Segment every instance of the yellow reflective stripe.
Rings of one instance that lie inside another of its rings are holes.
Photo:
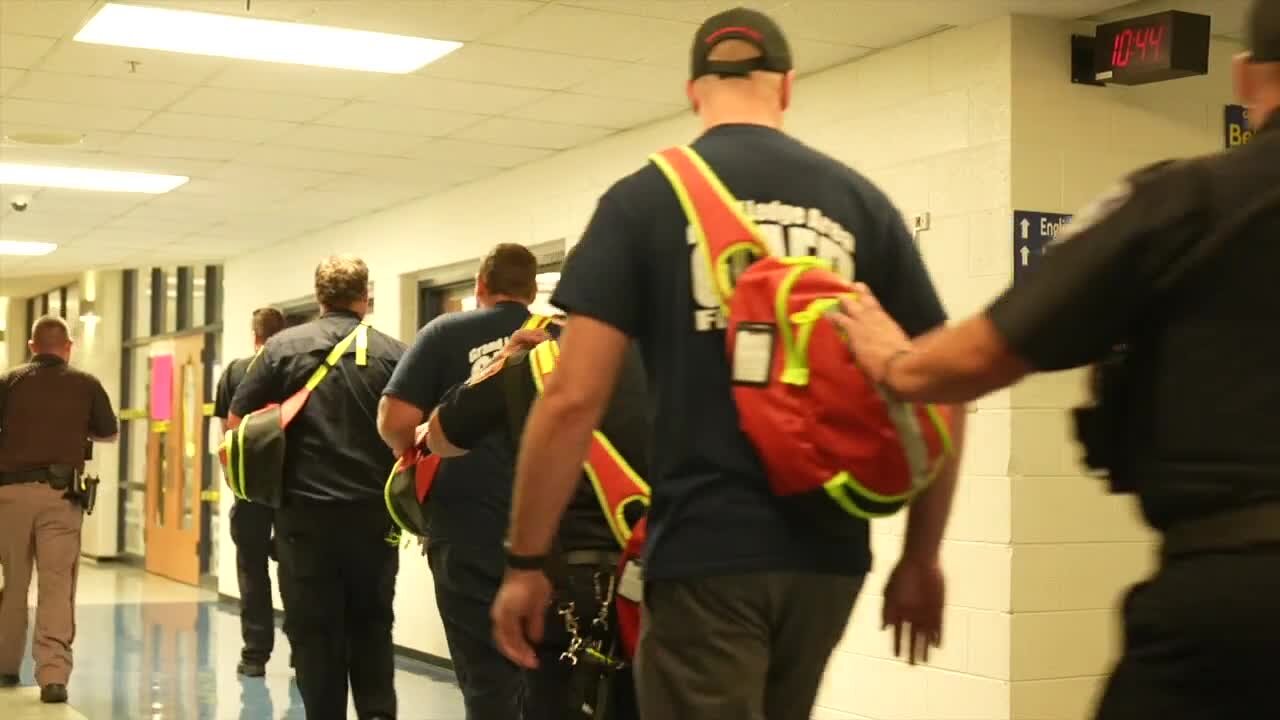
[[[391,498],[392,486],[394,479],[402,467],[403,458],[398,458],[393,466],[391,473],[384,487],[384,501],[390,516],[398,527],[405,531],[409,530],[395,508]]]
[[[538,345],[531,351],[529,357],[531,370],[537,391],[540,396],[544,391],[545,377],[553,371],[558,353],[557,343],[553,340],[549,340]]]
[[[307,390],[314,390],[327,375],[329,367],[327,364],[321,364],[316,370],[309,379],[305,386]]]
[[[327,374],[330,367],[336,365],[340,359],[351,345],[359,336],[364,335],[367,343],[367,325],[362,323],[345,337],[333,348],[324,361],[313,373],[306,384],[307,390],[314,390]],[[359,356],[356,361],[359,363]]]
[[[940,456],[928,472],[928,481],[930,485],[945,467],[947,462],[954,456],[955,450],[949,426],[935,405],[930,404],[925,406],[926,413],[939,436],[942,447]]]
[[[642,498],[643,502],[648,506],[648,497],[651,493],[649,486],[640,478],[605,436],[598,430],[593,432],[593,438],[598,441],[620,469],[644,492],[640,495],[635,495],[625,498],[616,506],[611,507],[596,468],[589,462],[584,462],[583,467],[612,532],[621,546],[625,547],[631,536],[631,530],[627,525],[623,516],[623,511],[627,502],[635,498]]]
[[[803,386],[809,383],[809,368],[807,358],[797,348],[789,311],[789,301],[791,290],[802,275],[812,269],[812,265],[796,264],[781,281],[775,295],[775,314],[780,338],[784,354],[784,369],[779,380],[785,384]]]
[[[356,344],[356,362],[357,366],[367,366],[368,362],[368,325],[361,324],[357,329]]]
[[[233,485],[233,493],[242,499],[247,499],[245,493],[245,480],[244,449],[245,431],[252,417],[252,413],[244,418],[237,429],[238,469],[237,476],[239,487],[238,492]]]
[[[532,314],[523,325],[521,329],[544,329],[552,322],[550,317],[538,314]]]

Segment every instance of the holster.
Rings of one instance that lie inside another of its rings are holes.
[[[1131,360],[1125,348],[1119,348],[1093,368],[1093,404],[1072,410],[1076,436],[1085,451],[1084,463],[1089,469],[1106,476],[1112,493],[1125,494],[1138,492],[1137,480],[1126,457],[1131,449],[1129,444]]]

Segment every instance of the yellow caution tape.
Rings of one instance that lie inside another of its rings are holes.
[[[169,431],[170,427],[170,422],[166,420],[154,421],[151,424],[151,431],[157,433],[164,433]]]
[[[220,491],[215,489],[216,490],[205,490],[200,493],[200,500],[206,502],[215,503],[220,500]]]
[[[148,413],[146,409],[130,408],[120,409],[118,416],[120,420],[125,421],[144,419],[148,418]]]
[[[215,403],[204,403],[202,412],[204,417],[212,417],[215,411]]]

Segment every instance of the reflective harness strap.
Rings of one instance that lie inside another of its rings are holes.
[[[626,508],[633,503],[649,506],[650,488],[626,461],[604,434],[597,429],[593,434],[583,466],[607,523],[620,548],[626,547],[633,531],[626,520]],[[557,341],[551,340],[540,344],[530,352],[529,361],[537,393],[543,394],[547,378],[554,372],[559,355],[559,347]]]
[[[550,326],[553,321],[551,317],[538,314],[531,314],[521,328],[526,330],[535,329],[544,329]]]
[[[733,262],[740,254],[747,253],[755,260],[771,255],[761,229],[742,210],[740,204],[714,172],[692,148],[683,146],[668,149],[651,156],[651,160],[665,175],[679,199],[721,301],[722,308],[726,313],[733,294]]]
[[[330,369],[334,367],[350,347],[353,341],[356,343],[356,365],[361,366],[368,366],[368,331],[369,327],[366,322],[361,322],[355,329],[335,345],[323,362],[313,373],[305,385],[306,391],[312,391],[323,381]]]

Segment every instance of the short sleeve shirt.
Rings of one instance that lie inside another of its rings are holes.
[[[525,305],[513,302],[502,302],[492,307],[438,316],[421,329],[383,393],[411,404],[428,414],[441,402],[447,391],[486,369],[497,358],[510,336],[524,324],[531,314]],[[486,548],[483,556],[492,561],[494,572],[501,572],[501,544],[508,520],[515,457],[513,448],[499,432],[482,439],[468,455],[443,461],[433,487],[430,538],[433,543],[451,541]]]
[[[306,405],[286,431],[285,494],[307,500],[323,502],[381,502],[386,481],[395,459],[376,431],[377,403],[406,347],[400,342],[370,327],[368,331],[367,363],[358,366],[354,343],[312,393]],[[230,413],[242,417],[271,403],[281,403],[302,388],[336,345],[360,325],[360,318],[351,312],[331,312],[314,321],[282,331],[270,338],[234,393]]]
[[[551,302],[569,313],[590,316],[638,339],[656,402],[654,428],[647,578],[668,579],[741,572],[804,571],[855,575],[867,572],[871,562],[867,529],[853,542],[835,543],[812,528],[792,522],[770,492],[762,464],[739,426],[725,350],[724,316],[673,189],[655,166],[649,165],[614,185],[601,199],[582,240],[571,252]],[[823,257],[841,274],[869,283],[891,315],[914,335],[945,322],[944,312],[900,213],[873,183],[839,162],[778,131],[750,124],[713,127],[693,144],[780,255]]]
[[[468,450],[495,431],[504,432],[514,446],[522,433],[523,423],[537,395],[528,353],[518,353],[504,359],[500,368],[459,387],[448,394],[438,410],[438,419],[446,437],[454,446]],[[647,476],[650,410],[643,367],[637,351],[628,354],[600,429],[632,469],[642,477]],[[560,527],[559,537],[562,548],[570,550],[595,549],[617,549],[616,542],[602,513],[602,508],[584,474]],[[537,492],[536,483],[527,490]]]
[[[231,403],[236,390],[246,375],[253,358],[241,358],[230,361],[219,378],[215,392],[215,402],[214,417],[225,420],[230,416]]]
[[[0,472],[32,470],[55,465],[84,466],[86,445],[92,437],[109,437],[119,432],[118,421],[105,390],[95,377],[71,367],[58,357],[38,354],[31,362],[0,374]]]

